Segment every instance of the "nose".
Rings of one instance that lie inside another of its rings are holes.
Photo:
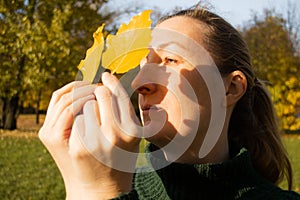
[[[148,95],[154,93],[157,89],[157,84],[153,83],[152,84],[150,80],[149,82],[149,76],[151,76],[151,72],[149,75],[149,66],[145,67],[142,67],[141,69],[133,81],[131,85],[134,90],[138,93],[144,95]],[[154,63],[158,64],[162,61],[158,55],[153,48],[149,48],[149,53],[147,56],[146,63],[143,65],[149,65],[149,63]]]
[[[147,56],[147,63],[154,63],[159,64],[163,61],[162,60],[159,55],[158,56],[157,50],[156,50],[153,48],[149,48],[149,54]]]
[[[146,84],[140,87],[135,91],[138,93],[144,95],[148,95],[154,93],[154,92],[156,89],[156,85],[152,83],[148,84]]]
[[[154,83],[145,83],[143,76],[143,72],[140,71],[132,82],[131,87],[138,93],[144,95],[149,95],[153,93],[157,90],[157,85]]]

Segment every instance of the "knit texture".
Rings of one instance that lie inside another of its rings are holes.
[[[254,200],[258,199],[269,200],[300,200],[300,195],[294,192],[282,190],[258,175],[252,166],[251,160],[247,150],[244,147],[236,156],[229,160],[222,163],[214,164],[197,164],[193,165],[176,163],[169,163],[164,159],[162,154],[148,154],[148,162],[152,164],[146,167],[140,168],[136,171],[133,182],[133,191],[128,194],[122,195],[116,199],[162,200],[173,199],[173,200],[206,199],[214,200],[223,199],[248,199]],[[151,144],[145,151],[149,153],[157,149]],[[161,168],[162,165],[166,167]]]

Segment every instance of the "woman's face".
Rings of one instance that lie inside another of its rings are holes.
[[[205,79],[215,79],[213,75],[214,71],[213,67],[206,67],[214,64],[209,55],[201,45],[201,32],[203,29],[200,23],[196,20],[191,18],[178,16],[165,20],[155,27],[152,34],[153,38],[150,47],[150,51],[147,57],[141,64],[141,70],[134,80],[132,86],[139,94],[139,105],[142,121],[144,125],[144,136],[152,143],[162,148],[166,147],[165,152],[177,151],[178,154],[184,154],[178,159],[186,162],[197,157],[204,138],[209,127],[211,115],[211,101],[209,88]],[[170,153],[166,158],[171,160],[177,156]],[[201,72],[205,67],[206,71]],[[211,68],[213,72],[210,72]]]

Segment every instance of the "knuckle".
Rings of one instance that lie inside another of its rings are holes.
[[[99,86],[101,87],[97,87],[95,91],[95,93],[99,95],[100,98],[111,98],[112,95],[109,89],[105,86]]]
[[[46,139],[43,127],[39,130],[38,135],[39,138],[43,143]]]
[[[38,136],[40,140],[47,148],[48,149],[54,149],[58,146],[59,146],[61,142],[61,138],[56,135],[58,134],[52,134],[50,135],[46,134],[46,131],[42,130],[40,132],[39,130]]]
[[[93,100],[88,100],[84,105],[85,108],[89,107],[93,107],[95,105],[96,101],[97,100],[91,99]]]
[[[78,147],[70,148],[69,150],[69,154],[72,159],[77,160],[82,160],[88,156],[89,156],[89,154],[87,150],[83,148],[81,148],[77,146]]]
[[[54,99],[58,99],[60,95],[60,90],[57,90],[52,93],[52,97],[50,98]]]
[[[67,115],[73,114],[73,110],[74,110],[72,106],[67,106],[64,110],[65,111],[62,111],[67,113]]]
[[[98,87],[99,92],[104,95],[111,95],[111,93],[109,89],[105,86],[100,86],[102,87]]]
[[[95,100],[88,100],[83,106],[83,112],[85,113],[90,111],[91,110],[97,109],[97,101]]]
[[[62,95],[60,99],[61,102],[65,103],[70,99],[70,95],[68,94],[64,94],[66,95]]]

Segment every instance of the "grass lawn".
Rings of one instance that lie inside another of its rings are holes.
[[[0,141],[0,199],[4,200],[43,199],[64,199],[65,195],[63,183],[58,170],[52,159],[35,134],[29,133],[25,133],[12,132],[12,133],[3,135],[1,132]],[[16,134],[20,134],[20,136],[16,136]]]
[[[35,115],[21,115],[18,119],[18,130],[12,131],[8,131],[0,130],[0,200],[31,200],[48,199],[50,200],[65,199],[65,192],[62,178],[54,162],[48,152],[39,140],[37,136],[37,131],[41,125],[35,125]],[[43,115],[41,117],[41,123],[44,119]]]
[[[6,131],[0,130],[0,200],[20,200],[35,199],[33,200],[46,199],[52,200],[61,199],[65,199],[64,185],[59,172],[51,157],[37,137],[37,130],[40,126],[31,125],[30,121],[34,121],[34,116],[23,116],[18,120],[21,120],[20,129],[15,131]],[[285,144],[290,155],[294,170],[294,187],[293,189],[299,193],[300,185],[300,156],[299,152],[300,144],[300,136],[286,136],[284,139]],[[284,182],[280,186],[286,189],[286,183]],[[144,162],[142,159],[138,162]]]
[[[293,190],[294,190],[299,193],[300,193],[300,152],[299,154],[300,146],[300,135],[288,135],[284,137],[284,140],[283,140],[289,154],[290,160],[292,164],[293,170]],[[280,186],[284,188],[287,188],[287,185],[285,181],[280,185]]]

